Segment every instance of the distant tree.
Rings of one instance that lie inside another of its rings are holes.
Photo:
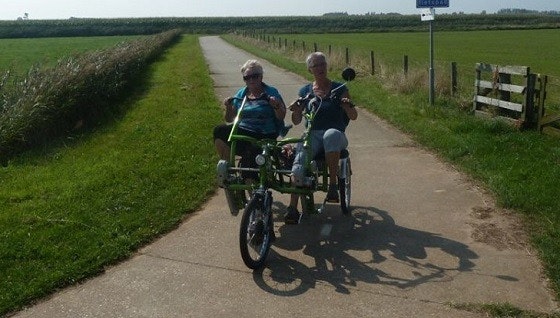
[[[536,10],[532,10],[516,8],[508,8],[506,9],[501,9],[496,12],[499,14],[535,14],[540,13]]]
[[[346,12],[330,12],[332,13],[326,13],[322,15],[324,16],[348,16],[348,13]]]

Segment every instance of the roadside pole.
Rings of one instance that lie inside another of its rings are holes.
[[[434,48],[433,23],[433,19],[429,21],[430,46],[430,52],[429,57],[430,61],[429,78],[429,99],[430,105],[434,105],[435,97],[435,82],[434,59]],[[435,16],[435,9],[432,8],[430,9],[434,11],[432,16]]]
[[[430,51],[429,58],[430,62],[429,73],[429,101],[430,105],[434,105],[435,97],[435,82],[434,59],[434,47],[433,22],[435,19],[435,7],[449,7],[449,0],[416,0],[416,7],[422,9],[421,16],[421,21],[429,21],[429,41]]]

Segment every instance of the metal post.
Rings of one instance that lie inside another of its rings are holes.
[[[434,59],[433,30],[433,22],[431,19],[429,22],[430,44],[430,59],[429,80],[429,99],[430,105],[434,105],[435,85],[434,63]]]
[[[457,64],[456,62],[452,62],[451,65],[451,88],[452,96],[455,96],[457,92],[458,88],[458,82],[457,78],[458,74],[457,68]]]

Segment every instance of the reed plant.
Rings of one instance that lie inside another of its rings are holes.
[[[114,47],[73,56],[62,59],[53,68],[32,67],[24,78],[10,85],[6,85],[10,79],[10,73],[5,73],[1,81],[0,110],[0,162],[5,165],[15,154],[47,141],[52,138],[95,123],[103,116],[115,111],[113,102],[126,95],[128,89],[151,62],[163,52],[168,46],[176,41],[181,34],[180,30],[174,30],[120,44]]]

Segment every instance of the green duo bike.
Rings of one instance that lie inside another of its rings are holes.
[[[269,252],[271,243],[275,239],[272,208],[273,198],[272,190],[285,194],[296,194],[301,196],[303,214],[314,214],[323,212],[326,205],[326,198],[320,206],[316,207],[314,199],[314,192],[328,192],[329,177],[327,168],[323,157],[311,158],[311,140],[309,132],[312,128],[314,116],[321,110],[322,99],[306,97],[298,99],[298,103],[310,103],[310,111],[304,112],[307,124],[305,131],[301,137],[283,138],[291,126],[286,127],[280,139],[256,139],[248,136],[236,134],[239,120],[243,114],[243,109],[248,97],[244,97],[235,118],[229,139],[231,143],[231,154],[229,160],[220,160],[217,165],[217,184],[224,189],[227,203],[231,214],[235,216],[243,209],[239,232],[239,240],[241,256],[246,266],[252,269],[257,269],[263,266]],[[351,178],[352,172],[349,151],[343,150],[340,157],[338,179],[341,212],[347,215],[350,211],[351,191]],[[258,168],[239,167],[235,152],[236,144],[241,141],[249,142],[259,149],[259,154],[254,158]],[[299,143],[303,144],[303,151],[307,152],[303,166],[303,171],[292,171],[293,156],[289,155],[293,145]],[[243,172],[258,172],[258,179],[248,184],[242,177]],[[355,71],[349,67],[342,71],[342,77],[348,82],[355,78]],[[347,83],[343,83],[331,91],[331,97],[340,88]],[[265,96],[260,98],[269,98]]]

